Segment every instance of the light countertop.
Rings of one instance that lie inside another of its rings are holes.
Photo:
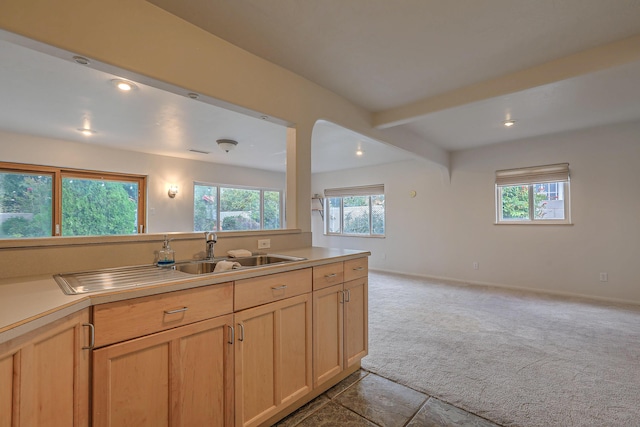
[[[370,255],[370,252],[353,250],[313,247],[282,251],[274,251],[274,253],[305,258],[305,260],[276,265],[204,275],[196,275],[164,284],[118,290],[91,294],[71,295],[64,294],[51,275],[43,276],[6,279],[0,281],[0,343],[5,342],[80,310],[93,305],[197,287],[232,281],[267,274],[271,274],[357,258]]]

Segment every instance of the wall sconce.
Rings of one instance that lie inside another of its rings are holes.
[[[171,198],[175,198],[175,197],[178,192],[178,186],[174,184],[171,184],[169,187],[168,192],[168,196]]]

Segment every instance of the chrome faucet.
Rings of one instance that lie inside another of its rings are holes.
[[[206,259],[213,259],[214,257],[214,246],[217,241],[217,234],[214,232],[210,231],[203,233],[205,234],[206,246]]]

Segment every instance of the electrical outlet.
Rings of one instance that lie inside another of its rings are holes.
[[[603,282],[608,282],[608,273],[606,272],[601,272],[599,276],[600,276],[600,281]]]
[[[473,262],[473,268],[474,270],[478,270],[479,268],[479,263],[477,262]]]
[[[258,249],[266,249],[270,248],[270,239],[262,239],[258,240]]]

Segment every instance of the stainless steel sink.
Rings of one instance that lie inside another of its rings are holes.
[[[210,262],[202,262],[193,262],[179,263],[175,265],[174,269],[185,273],[192,274],[204,274],[213,273],[217,262],[212,261]]]
[[[244,267],[253,267],[267,265],[290,262],[304,260],[304,258],[286,256],[282,255],[277,255],[268,254],[264,255],[255,255],[250,257],[236,258],[231,258],[227,260],[237,262]]]
[[[266,254],[261,254],[248,257],[215,259],[210,261],[195,261],[184,263],[177,263],[174,268],[181,272],[192,274],[203,274],[214,273],[215,267],[218,262],[223,261],[236,262],[240,264],[241,269],[299,261],[305,260],[305,258],[295,257],[282,255]]]
[[[237,262],[241,265],[240,269],[245,269],[305,260],[305,258],[271,254],[239,258],[218,258],[211,260],[180,262],[171,267],[160,267],[153,265],[136,266],[54,275],[55,279],[65,294],[72,294],[95,293],[160,284],[182,279],[194,275],[215,274],[215,266],[220,260]]]

